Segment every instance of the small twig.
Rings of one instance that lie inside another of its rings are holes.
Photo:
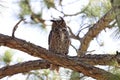
[[[95,51],[96,50],[90,50],[92,51],[87,51],[87,53],[91,53]]]
[[[79,36],[80,32],[85,29],[88,28],[90,28],[91,25],[89,25],[79,30],[77,36]],[[84,25],[85,25],[85,24],[84,23]]]
[[[67,26],[67,27],[69,30],[70,34],[75,36],[70,27]]]
[[[91,53],[95,51],[96,50],[92,50],[90,51],[78,51],[82,54],[85,54],[83,55],[82,56],[82,57],[87,53]]]
[[[70,44],[75,50],[77,53],[78,51],[75,47],[74,45]]]
[[[76,13],[72,14],[67,14],[63,12],[65,11],[61,10],[56,9],[58,8],[53,8],[56,10],[62,14],[63,14],[63,17],[70,16],[75,16],[80,14],[84,11],[80,11]]]
[[[112,28],[114,27],[112,26],[115,26],[117,22],[115,19],[115,22],[114,20],[112,24],[107,26],[109,29]]]
[[[68,28],[71,35],[70,34],[70,38],[76,39],[80,41],[81,41],[81,38],[80,37],[75,35],[72,31],[70,27],[67,26],[67,28]]]
[[[26,19],[21,19],[14,27],[12,31],[12,38],[13,38],[16,36],[14,35],[16,30],[17,29],[19,24]]]

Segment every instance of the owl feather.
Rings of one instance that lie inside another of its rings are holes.
[[[52,28],[49,35],[49,41],[48,42],[49,46],[49,50],[54,53],[62,55],[67,55],[68,53],[70,42],[69,33],[68,33],[65,21],[64,22],[63,18],[59,17],[62,19],[58,20],[50,20],[54,23],[52,23]],[[51,64],[50,70],[51,68],[51,70],[55,70],[59,71],[59,65]]]

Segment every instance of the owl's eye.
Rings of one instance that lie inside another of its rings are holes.
[[[53,29],[56,31],[58,31],[58,28]]]
[[[55,32],[59,32],[59,27],[55,27],[57,26],[53,27],[52,26],[52,30]]]

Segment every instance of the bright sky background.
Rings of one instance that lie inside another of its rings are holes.
[[[18,38],[23,39],[27,41],[29,41],[34,44],[39,45],[45,48],[48,48],[48,35],[51,28],[49,25],[45,31],[41,30],[38,26],[32,26],[27,24],[25,25],[22,23],[20,23],[19,27],[15,33],[15,36]],[[0,29],[0,33],[8,35],[10,35],[12,34],[12,30],[14,26],[19,20],[15,17],[18,13],[19,11],[19,7],[17,5],[16,1],[20,1],[18,0],[2,0],[3,2],[2,4],[6,7],[0,8]],[[116,50],[120,50],[119,45],[120,47],[120,41],[118,40],[113,40],[110,36],[113,31],[108,29],[107,28],[106,32],[104,31],[98,36],[99,38],[98,40],[100,44],[104,44],[105,45],[101,47],[97,44],[96,39],[95,37],[93,42],[92,40],[90,47],[91,46],[88,50],[96,50],[92,53],[101,53],[99,54],[108,53],[115,53]],[[63,5],[65,5],[69,3],[71,3],[69,6],[65,6],[64,11],[67,13],[74,13],[80,10],[83,6],[83,5],[87,4],[86,0],[80,0],[79,2],[72,4],[72,1],[75,1],[73,0],[64,0]],[[16,63],[16,61],[20,56],[23,60],[36,59],[31,57],[26,54],[20,54],[24,52],[21,52],[17,50],[14,51],[15,53],[13,62]],[[71,19],[75,20],[70,24],[68,25],[73,31],[75,33],[77,32],[79,28],[79,24],[75,22],[78,19],[72,18]],[[47,12],[47,14],[44,14],[43,18],[48,20],[51,19],[50,15],[49,15],[52,11],[55,17],[63,16],[59,13],[56,13],[56,16],[53,9],[51,9],[51,12]],[[4,51],[8,49],[9,48],[4,47],[0,47],[0,55],[3,55]],[[76,55],[75,52],[76,51],[71,48],[73,47],[70,47],[70,51],[69,55]],[[79,47],[78,42],[72,40],[73,44],[77,47]],[[37,4],[32,6],[34,7],[33,8],[39,7],[37,3],[35,2],[33,2]],[[17,77],[12,76],[14,77],[7,80],[10,80],[14,79]],[[66,23],[69,19],[69,18],[65,18]],[[21,79],[16,79],[19,80],[24,80],[21,76]],[[51,24],[49,21],[45,23]],[[5,80],[7,78],[5,78],[1,80]],[[26,19],[26,21],[28,20],[30,19]],[[75,5],[77,6],[74,6]]]

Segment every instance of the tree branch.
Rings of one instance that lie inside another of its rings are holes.
[[[91,39],[92,41],[94,37],[95,37],[103,30],[109,25],[109,23],[115,19],[115,17],[112,9],[106,13],[97,23],[93,25],[94,26],[89,29],[89,30],[81,40],[81,46],[79,48],[78,52],[78,56],[81,56],[85,54],[86,53],[81,53],[82,50],[83,52],[88,50],[87,49],[89,46]]]
[[[85,55],[81,57],[70,57],[68,58],[76,60],[76,62],[82,62],[93,65],[103,65],[116,66],[120,65],[120,54],[116,54],[112,55],[108,54],[96,54],[92,55],[88,54],[86,55]],[[116,65],[116,63],[117,63],[117,64]]]
[[[80,37],[75,35],[72,31],[70,27],[67,27],[69,31],[70,35],[69,37],[77,40],[81,41],[81,38]]]
[[[50,63],[48,61],[42,60],[33,60],[35,61],[30,61],[16,64],[14,65],[8,66],[1,68],[0,69],[0,78],[2,78],[6,76],[10,76],[14,74],[28,72],[32,70],[42,69],[46,69],[50,67]],[[109,65],[114,66],[114,62],[115,63],[117,62],[120,66],[120,61],[119,57],[120,59],[120,54],[112,55],[107,54],[97,55],[89,55],[89,54],[84,56],[80,58],[76,57],[78,56],[70,57],[68,58],[71,59],[72,59],[76,61],[77,62],[82,62],[87,63],[93,65]],[[117,65],[116,63],[115,66]]]
[[[94,67],[91,65],[81,62],[76,62],[76,60],[72,59],[71,59],[67,56],[63,55],[59,55],[51,52],[47,50],[46,49],[39,46],[37,46],[29,42],[27,42],[24,40],[19,39],[17,38],[13,38],[9,36],[1,34],[0,35],[0,45],[6,46],[12,48],[20,50],[25,52],[33,56],[39,57],[44,59],[50,62],[50,63],[59,65],[64,67],[69,68],[78,72],[81,72],[87,76],[90,76],[96,79],[105,80],[112,80],[114,79],[119,80],[119,78],[115,75],[113,75],[113,74],[101,69]]]
[[[18,23],[17,21],[17,23],[14,27],[12,31],[12,37],[14,38],[16,36],[14,35],[16,30],[17,30],[18,26],[21,22],[25,20],[25,19],[22,18]]]
[[[44,69],[51,67],[50,66],[49,62],[48,62],[44,60],[34,60],[36,61],[31,61],[20,63],[14,65],[8,66],[1,68],[0,69],[0,78],[2,78],[6,76],[10,76],[14,74],[20,73],[23,72],[21,73],[32,71],[30,70]],[[32,65],[31,66],[31,64],[32,64]]]

